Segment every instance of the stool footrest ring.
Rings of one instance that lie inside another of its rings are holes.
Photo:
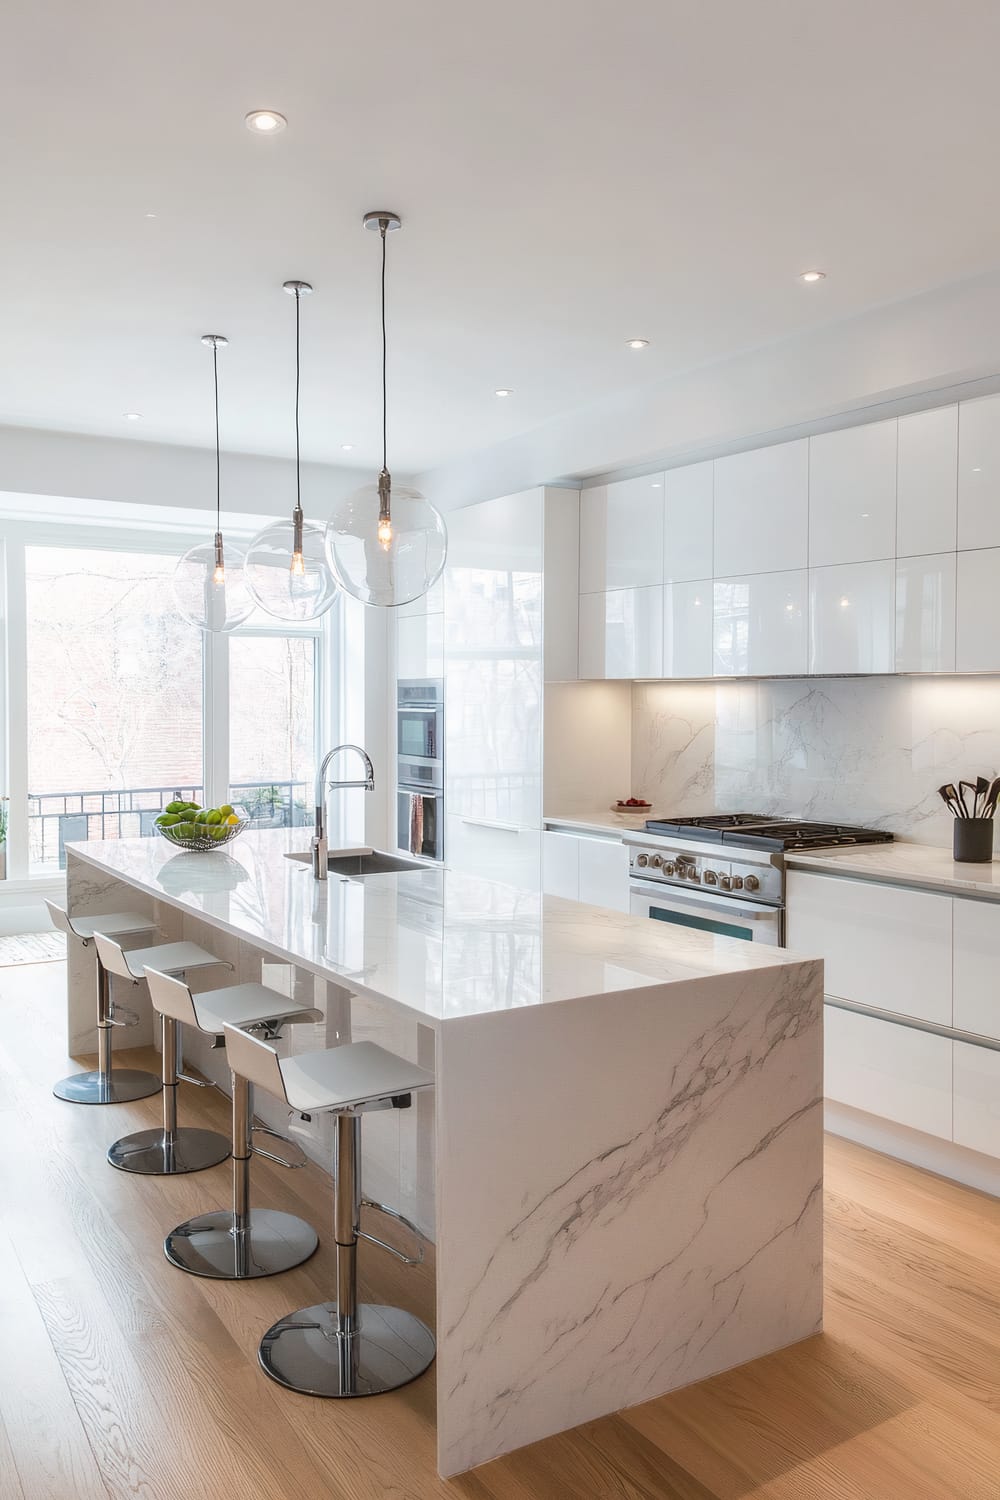
[[[379,1213],[397,1222],[413,1235],[417,1243],[417,1253],[415,1257],[409,1257],[392,1245],[362,1230],[358,1230],[359,1237],[384,1249],[395,1256],[407,1266],[416,1266],[422,1264],[424,1260],[425,1237],[414,1223],[396,1209],[363,1196],[361,1202],[362,1206]]]

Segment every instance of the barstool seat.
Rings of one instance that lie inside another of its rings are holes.
[[[161,1062],[163,1101],[163,1127],[135,1132],[114,1142],[107,1152],[108,1163],[121,1170],[143,1175],[173,1175],[206,1169],[226,1159],[230,1153],[229,1142],[218,1132],[177,1126],[177,1113],[178,1059],[178,1033],[174,1017],[161,1011]],[[100,960],[107,972],[137,984],[147,977],[147,969],[154,965],[160,970],[176,975],[211,966],[233,966],[193,942],[170,942],[126,952],[111,934],[98,930],[93,934]]]
[[[402,1216],[360,1197],[360,1114],[371,1109],[409,1107],[412,1092],[433,1086],[432,1074],[368,1041],[290,1058],[279,1058],[275,1050],[247,1033],[227,1026],[224,1033],[231,1068],[283,1099],[292,1110],[309,1114],[332,1112],[335,1125],[335,1185],[334,1234],[336,1249],[337,1300],[313,1305],[284,1316],[265,1333],[259,1348],[259,1360],[266,1374],[284,1387],[306,1394],[335,1398],[371,1395],[398,1388],[421,1375],[435,1358],[434,1336],[422,1321],[403,1309],[357,1301],[357,1240],[364,1237],[411,1265],[417,1262],[360,1229],[361,1205],[387,1212],[417,1232]]]
[[[54,1095],[69,1102],[91,1104],[130,1102],[160,1092],[161,1081],[147,1070],[115,1069],[113,1065],[112,1044],[113,1027],[121,1023],[114,1020],[108,976],[98,956],[97,965],[97,1011],[98,1067],[60,1080],[53,1088]],[[50,900],[45,902],[54,927],[87,947],[98,929],[120,937],[156,931],[154,921],[143,913],[132,911],[77,917]]]
[[[206,1212],[175,1227],[166,1237],[163,1249],[168,1260],[181,1270],[204,1277],[232,1280],[251,1279],[286,1271],[308,1259],[318,1247],[318,1237],[312,1226],[297,1216],[275,1210],[250,1207],[250,1163],[256,1153],[287,1166],[294,1166],[271,1153],[254,1148],[252,1087],[247,1079],[232,1073],[233,1124],[232,1129],[233,1191],[232,1208]],[[153,1003],[162,1012],[209,1035],[222,1036],[225,1026],[262,1028],[274,1037],[282,1025],[319,1020],[319,1012],[306,1010],[278,992],[259,983],[246,983],[194,995],[183,981],[149,968],[146,975]]]

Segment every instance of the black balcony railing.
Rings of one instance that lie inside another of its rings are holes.
[[[171,800],[180,799],[203,801],[202,788],[191,784],[180,786],[34,794],[28,796],[29,864],[65,867],[67,842],[124,838],[155,834],[155,820]],[[304,781],[234,782],[229,793],[232,804],[244,807],[254,827],[273,828],[310,824],[313,816],[311,783]]]

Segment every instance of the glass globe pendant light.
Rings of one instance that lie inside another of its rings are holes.
[[[221,528],[221,459],[219,417],[218,350],[229,343],[222,335],[205,334],[201,342],[213,349],[216,471],[216,529],[213,542],[196,545],[180,558],[174,570],[173,587],[177,608],[184,619],[205,631],[216,633],[231,631],[247,620],[254,609],[254,602],[246,588],[242,552],[234,547],[225,548]]]
[[[447,550],[447,532],[442,516],[418,490],[393,486],[387,466],[387,438],[386,235],[401,228],[399,215],[378,210],[364,215],[364,228],[380,233],[382,248],[381,284],[383,465],[376,484],[360,488],[341,501],[326,527],[326,554],[334,578],[343,590],[366,604],[393,608],[410,602],[424,595],[443,572]]]
[[[295,297],[295,447],[296,501],[291,521],[272,524],[260,532],[248,545],[245,563],[246,583],[251,595],[264,610],[278,619],[302,622],[318,618],[330,608],[336,596],[336,587],[327,563],[322,529],[305,521],[301,503],[300,429],[299,414],[300,378],[300,300],[314,290],[308,282],[293,280],[283,283],[283,290]]]

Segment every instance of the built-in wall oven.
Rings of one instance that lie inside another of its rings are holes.
[[[432,860],[442,860],[444,856],[444,701],[443,682],[439,679],[406,679],[398,681],[397,704],[397,844],[401,850]]]

